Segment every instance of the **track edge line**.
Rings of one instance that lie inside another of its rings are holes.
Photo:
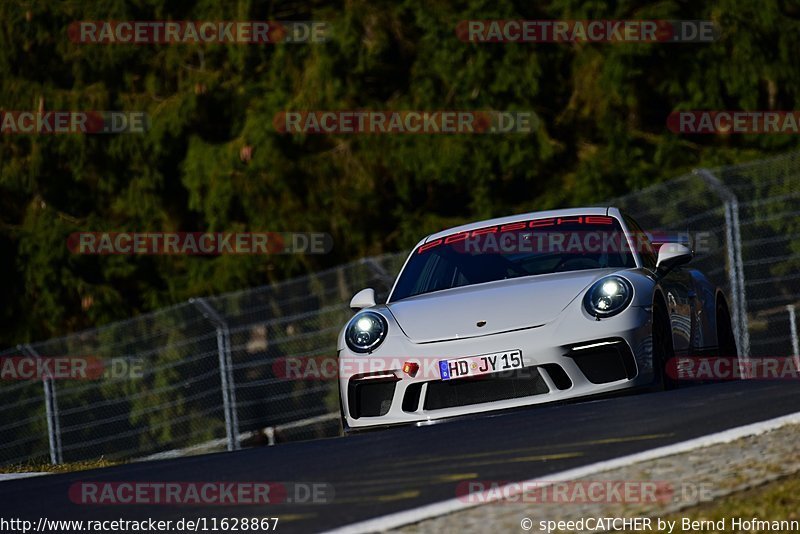
[[[499,490],[502,495],[504,489],[514,485],[518,488],[527,484],[539,484],[543,482],[559,482],[587,476],[641,462],[679,454],[701,448],[727,443],[747,437],[756,436],[792,424],[800,424],[800,411],[791,414],[734,428],[621,457],[603,461],[549,475],[544,478],[535,478],[509,484]],[[467,503],[458,498],[454,498],[354,523],[326,531],[326,534],[357,534],[383,531],[411,524],[490,503],[493,499],[478,503]],[[509,495],[517,493],[512,491]]]

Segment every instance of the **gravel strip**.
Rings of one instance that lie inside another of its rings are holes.
[[[622,468],[606,471],[568,483],[561,498],[546,498],[547,502],[541,502],[543,494],[527,491],[515,498],[480,505],[465,510],[402,527],[395,531],[409,533],[434,532],[453,533],[495,531],[525,532],[520,525],[524,517],[530,518],[534,526],[529,532],[539,532],[539,520],[572,521],[582,518],[607,517],[657,517],[757,486],[800,471],[800,449],[797,445],[800,434],[800,425],[788,425],[766,433],[667,457],[638,463]],[[586,483],[599,481],[627,482],[634,488],[645,490],[650,498],[621,499],[602,497],[598,499],[571,497],[588,494],[590,486]]]

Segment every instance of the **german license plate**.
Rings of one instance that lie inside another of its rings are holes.
[[[439,365],[440,375],[442,380],[482,375],[509,370],[519,369],[523,367],[523,363],[521,355],[521,350],[515,350],[465,358],[446,360],[440,360]]]

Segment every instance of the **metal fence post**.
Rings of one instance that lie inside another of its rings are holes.
[[[240,449],[240,443],[238,417],[234,382],[233,378],[230,342],[230,334],[226,321],[202,298],[193,298],[188,301],[198,307],[206,318],[213,322],[216,328],[220,375],[223,401],[223,408],[225,416],[227,444],[227,450],[231,451]]]
[[[63,463],[61,436],[58,408],[55,384],[48,372],[42,378],[44,392],[50,456],[51,463],[55,465]],[[37,360],[42,358],[30,344],[17,345],[18,350]]]
[[[798,333],[796,321],[796,314],[795,305],[787,305],[786,308],[789,315],[791,340],[792,346],[792,353],[795,365],[797,369],[800,369],[800,341],[798,338]]]
[[[739,297],[739,308],[738,312],[740,317],[741,332],[741,336],[739,348],[741,353],[748,359],[750,355],[750,346],[749,323],[747,313],[747,302],[745,284],[745,276],[743,264],[738,201],[736,197],[731,193],[732,198],[731,207],[733,236],[735,248],[736,268]]]
[[[704,180],[708,186],[720,196],[724,203],[724,208],[726,228],[726,243],[728,254],[729,271],[728,272],[732,304],[731,312],[734,332],[740,354],[745,359],[749,359],[750,351],[749,322],[747,315],[747,305],[745,285],[745,275],[743,265],[741,246],[741,237],[739,217],[738,200],[734,193],[719,180],[713,173],[706,169],[695,169],[693,173]]]
[[[733,221],[732,212],[730,208],[730,202],[725,202],[724,207],[726,234],[726,245],[729,267],[728,272],[731,300],[731,311],[734,334],[739,350],[741,351],[742,330],[739,312],[740,308],[739,298],[737,270],[737,263],[735,257],[735,248],[733,234]]]

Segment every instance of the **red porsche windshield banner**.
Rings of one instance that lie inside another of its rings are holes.
[[[416,253],[421,254],[445,244],[455,252],[470,254],[564,253],[581,254],[615,253],[636,251],[655,253],[663,243],[681,243],[691,247],[696,252],[706,252],[714,249],[715,241],[712,232],[673,232],[655,231],[647,233],[637,232],[623,232],[614,218],[605,216],[574,216],[522,221],[455,233],[451,235],[434,239],[418,247]]]

